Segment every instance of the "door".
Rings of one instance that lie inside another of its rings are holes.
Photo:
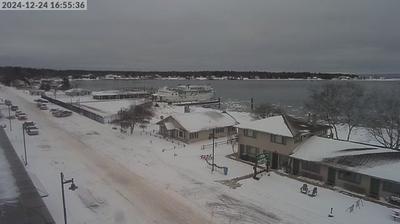
[[[299,164],[300,164],[299,160],[295,159],[293,161],[293,175],[298,175],[299,169]]]
[[[371,176],[370,181],[370,191],[369,195],[374,198],[379,198],[379,194],[380,180],[378,179],[372,178]]]
[[[278,167],[278,154],[274,152],[273,154],[272,152],[272,161],[271,168],[273,169],[277,169]]]
[[[328,169],[328,173],[327,184],[331,185],[335,185],[336,174],[336,170],[333,168],[329,167]]]

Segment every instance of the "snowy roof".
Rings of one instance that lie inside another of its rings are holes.
[[[102,91],[92,92],[92,95],[97,96],[104,96],[115,95],[132,94],[145,94],[148,92],[140,90],[136,91],[127,91],[111,90],[105,90],[107,91]]]
[[[176,129],[175,125],[171,122],[166,122],[164,123],[165,125],[167,130],[171,130]]]
[[[290,156],[295,158],[310,161],[323,161],[324,159],[337,157],[344,156],[348,156],[368,154],[383,153],[389,153],[398,152],[391,149],[383,148],[359,143],[337,140],[321,137],[316,136],[312,136],[301,144],[295,148],[294,153]]]
[[[298,159],[310,161],[321,162],[331,166],[379,178],[400,182],[400,175],[398,175],[397,170],[400,170],[400,152],[392,149],[352,142],[331,139],[315,136],[313,136],[294,149],[294,153],[290,156]]]
[[[264,119],[247,122],[241,123],[235,127],[246,129],[249,129],[267,133],[279,135],[289,137],[293,137],[293,135],[286,122],[282,115],[278,115],[280,116],[275,116],[266,118]]]
[[[65,91],[66,93],[81,92],[83,91],[88,92],[92,92],[90,90],[79,88],[73,88]]]
[[[234,119],[227,114],[215,111],[207,111],[203,112],[184,113],[171,115],[170,117],[175,120],[186,130],[190,132],[195,132],[205,130],[209,130],[213,128],[232,126],[238,123]],[[168,117],[163,120],[170,118]],[[159,123],[163,121],[162,119]]]

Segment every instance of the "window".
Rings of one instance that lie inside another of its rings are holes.
[[[316,173],[320,173],[321,166],[318,164],[314,162],[304,161],[302,161],[301,167],[303,168],[301,169],[308,171]]]
[[[198,132],[193,132],[195,133],[190,133],[189,135],[190,139],[194,139],[198,138]]]
[[[400,194],[400,184],[391,182],[384,181],[382,185],[382,190],[388,192],[394,193],[396,194]]]
[[[215,131],[215,133],[224,133],[225,128],[216,128]]]
[[[255,138],[256,138],[256,131],[248,129],[244,129],[244,136]]]
[[[285,138],[284,136],[276,135],[271,134],[271,142],[279,144],[286,144]]]
[[[338,179],[344,180],[345,181],[354,183],[358,184],[361,183],[361,175],[356,173],[345,171],[339,171],[338,175]]]
[[[298,135],[294,137],[294,143],[297,143],[302,141],[302,136]]]
[[[181,139],[184,135],[183,131],[181,130],[179,130],[179,137],[181,137]]]

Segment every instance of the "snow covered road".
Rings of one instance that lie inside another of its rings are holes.
[[[75,179],[80,187],[85,188],[81,182],[95,182],[102,181],[96,185],[107,186],[102,191],[111,196],[109,200],[104,200],[112,205],[113,201],[125,201],[124,206],[124,212],[116,212],[111,219],[102,217],[116,223],[175,223],[179,224],[188,223],[199,223],[197,224],[209,223],[208,219],[205,215],[198,213],[188,205],[175,194],[156,187],[155,185],[121,165],[117,162],[109,157],[102,155],[90,146],[81,141],[79,137],[68,132],[56,123],[52,121],[48,113],[38,110],[34,104],[18,96],[7,93],[7,89],[1,88],[2,96],[6,96],[29,113],[29,119],[33,120],[39,124],[40,128],[40,136],[30,137],[29,141],[34,138],[46,143],[44,147],[59,152],[51,152],[61,155],[51,161],[38,160],[32,151],[29,156],[35,157],[31,163],[30,167],[40,167],[39,162],[46,164],[65,164],[59,168],[66,174],[71,173],[79,174],[79,177]],[[77,201],[75,197],[68,208],[70,212],[69,216],[74,217],[74,214],[79,214],[79,211],[74,212],[74,206]],[[78,216],[72,219],[77,223],[89,223]],[[14,129],[13,133],[19,131],[18,121],[13,121]],[[88,219],[96,223],[96,214],[92,219]],[[89,180],[82,180],[83,176],[89,177]],[[55,192],[50,197],[56,196],[59,193]],[[61,207],[57,205],[58,208],[61,212]],[[19,133],[13,137],[17,138]],[[60,218],[59,214],[55,219]],[[49,206],[52,207],[53,203]]]

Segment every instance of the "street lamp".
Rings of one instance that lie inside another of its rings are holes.
[[[64,218],[64,223],[67,224],[66,208],[65,203],[64,185],[65,184],[71,183],[70,187],[67,189],[74,191],[78,188],[74,183],[74,179],[73,178],[66,180],[64,180],[64,175],[61,171],[60,176],[61,181],[62,195],[63,204]]]
[[[27,166],[27,153],[26,148],[25,133],[26,127],[26,123],[25,121],[22,125],[23,142],[24,147],[25,161],[25,166]]]
[[[11,108],[12,104],[10,100],[5,100],[5,105],[8,106],[9,117],[7,118],[9,118],[10,128],[10,133],[12,131],[11,120]]]

